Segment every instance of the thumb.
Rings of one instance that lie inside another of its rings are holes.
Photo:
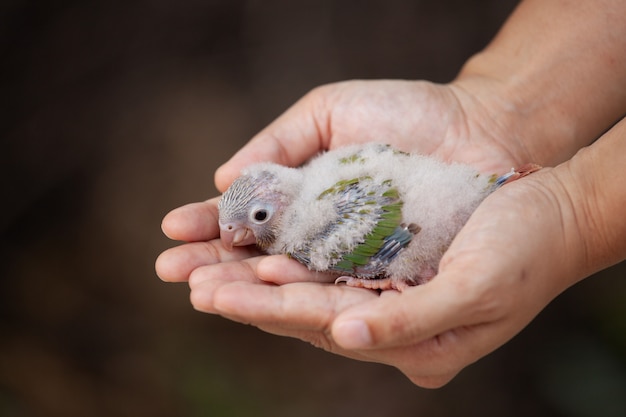
[[[347,350],[360,349],[375,349],[404,346],[417,343],[464,324],[460,322],[466,320],[467,303],[463,301],[466,297],[459,297],[458,291],[444,279],[436,279],[426,284],[410,288],[401,293],[390,291],[383,292],[379,298],[368,303],[359,305],[345,311],[336,318],[331,329],[333,338],[338,345]]]
[[[217,169],[215,176],[216,187],[222,192],[240,175],[242,169],[249,165],[259,162],[272,162],[289,166],[298,166],[322,150],[326,149],[330,140],[330,134],[327,121],[329,117],[324,104],[325,98],[324,90],[319,88],[307,94],[253,138],[227,162]]]

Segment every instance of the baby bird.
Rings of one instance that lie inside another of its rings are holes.
[[[230,251],[235,246],[255,244],[267,254],[286,254],[315,271],[327,272],[339,277],[334,282],[372,289],[395,289],[401,291],[410,286],[425,283],[437,274],[439,261],[458,232],[482,200],[502,185],[540,169],[537,165],[530,164],[501,176],[481,174],[468,165],[442,162],[432,157],[402,152],[381,144],[348,146],[324,153],[299,168],[291,168],[271,163],[261,163],[248,167],[223,195],[218,205],[221,243]]]

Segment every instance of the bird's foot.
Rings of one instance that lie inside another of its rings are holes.
[[[410,287],[410,285],[403,281],[390,278],[374,279],[366,279],[349,276],[341,276],[335,280],[335,284],[345,283],[347,286],[359,288],[363,288],[377,290],[389,290],[394,289],[401,292]]]
[[[543,168],[539,165],[531,163],[528,163],[516,169],[512,169],[509,173],[502,176],[498,179],[498,186],[504,185],[521,178],[526,176]]]

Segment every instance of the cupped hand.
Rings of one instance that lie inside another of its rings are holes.
[[[333,352],[354,358],[394,365],[420,386],[440,386],[466,366],[512,337],[560,290],[538,279],[545,276],[545,266],[536,262],[541,251],[552,250],[544,238],[549,227],[558,227],[558,211],[548,193],[536,188],[537,180],[510,184],[489,197],[470,220],[443,259],[439,275],[428,284],[411,288],[400,294],[394,291],[377,292],[327,283],[328,276],[312,273],[295,261],[282,256],[265,257],[252,247],[237,247],[233,252],[225,251],[218,238],[217,199],[185,206],[170,212],[163,221],[163,230],[170,238],[188,243],[165,251],[156,261],[157,274],[166,281],[189,281],[192,303],[196,309],[254,325],[268,332],[296,337]],[[354,81],[321,87],[311,92],[256,136],[216,173],[216,185],[223,191],[247,164],[260,161],[272,161],[292,166],[301,164],[319,151],[353,143],[372,141],[389,143],[400,149],[434,155],[444,160],[466,162],[485,172],[503,172],[530,159],[504,122],[489,117],[494,110],[459,86],[409,81]],[[532,235],[533,229],[541,239],[537,245],[523,245],[522,241]],[[553,213],[552,223],[539,216],[545,212]],[[526,225],[519,217],[533,221]]]
[[[577,257],[575,230],[568,216],[568,200],[552,170],[545,170],[506,186],[489,196],[473,215],[455,240],[442,260],[439,274],[430,282],[398,293],[394,291],[377,292],[339,285],[310,282],[292,282],[277,286],[266,281],[304,280],[308,271],[296,262],[282,256],[260,257],[249,248],[238,248],[233,252],[224,251],[218,240],[207,240],[218,233],[216,223],[205,221],[217,215],[216,200],[183,207],[172,212],[164,219],[164,228],[171,237],[192,240],[206,240],[171,249],[157,261],[157,270],[164,279],[174,281],[189,280],[192,303],[196,309],[254,325],[268,332],[299,338],[332,352],[362,360],[379,362],[397,367],[416,384],[425,387],[437,387],[446,383],[465,367],[503,344],[517,333],[552,299],[571,284]]]
[[[531,161],[532,157],[518,139],[522,136],[516,124],[505,119],[508,112],[502,110],[502,101],[484,99],[474,92],[490,91],[493,87],[489,80],[468,77],[451,84],[444,85],[423,81],[380,80],[374,81],[350,81],[326,85],[315,89],[301,99],[257,135],[225,164],[217,170],[215,178],[218,189],[223,192],[239,174],[242,168],[255,162],[270,161],[289,166],[298,166],[319,152],[350,144],[372,142],[386,143],[405,151],[430,154],[446,161],[466,162],[487,173],[505,172],[511,168]],[[484,95],[495,98],[496,92]]]

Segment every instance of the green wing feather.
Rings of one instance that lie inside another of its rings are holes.
[[[370,176],[356,178],[339,181],[319,195],[318,200],[329,199],[334,202],[339,221],[330,225],[323,233],[296,252],[289,255],[309,266],[310,260],[310,251],[314,245],[334,234],[344,234],[352,227],[364,221],[364,217],[373,222],[373,226],[360,240],[357,244],[337,252],[330,253],[331,264],[330,269],[343,274],[372,279],[384,277],[386,267],[397,254],[403,248],[412,240],[413,233],[402,224],[402,202],[399,191],[394,187],[391,179],[377,184]]]

